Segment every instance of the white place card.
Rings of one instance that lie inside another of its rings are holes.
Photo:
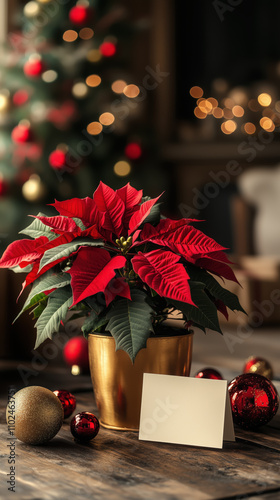
[[[148,374],[144,374],[139,435],[140,440],[170,443],[215,448],[223,448],[223,441],[235,441],[234,429],[226,380],[215,380],[166,375]]]

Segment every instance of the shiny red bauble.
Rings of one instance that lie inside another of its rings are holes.
[[[231,381],[228,387],[234,423],[244,429],[253,429],[266,424],[274,417],[277,412],[279,405],[279,399],[277,391],[272,383],[266,378],[258,374],[246,373],[248,374],[242,374]]]
[[[93,10],[88,7],[77,5],[73,7],[72,8],[69,13],[69,18],[71,22],[75,25],[83,25],[89,21],[92,15],[92,11]]]
[[[15,92],[13,96],[13,102],[15,106],[19,106],[19,107],[23,105],[28,101],[29,97],[29,93],[25,90],[19,90]]]
[[[75,439],[80,441],[85,442],[89,441],[96,437],[99,431],[100,427],[99,421],[95,415],[89,412],[81,412],[74,416],[70,424],[70,428],[71,432]]]
[[[56,150],[52,152],[49,157],[49,163],[51,167],[57,170],[60,170],[66,167],[67,161],[67,153],[61,150]]]
[[[223,378],[221,374],[216,370],[212,368],[204,368],[196,373],[195,378],[203,378],[215,380],[223,380]]]
[[[88,342],[82,335],[71,338],[65,345],[63,351],[63,355],[66,363],[73,367],[74,366],[78,366],[81,372],[88,372],[89,370],[88,344]]]
[[[132,160],[136,160],[140,158],[142,154],[142,149],[141,147],[138,143],[134,142],[130,142],[125,148],[125,154],[128,158]]]
[[[30,58],[24,65],[24,72],[27,77],[32,78],[36,78],[42,75],[46,68],[45,63],[40,59],[35,58],[37,59]]]
[[[116,45],[112,42],[107,41],[109,42],[104,42],[100,45],[99,50],[101,54],[105,57],[113,57],[116,53]]]
[[[64,417],[65,419],[72,415],[76,407],[76,398],[69,391],[65,390],[55,390],[54,393],[59,399],[62,404],[64,412]]]
[[[262,375],[268,379],[272,379],[273,377],[273,371],[272,367],[268,361],[261,357],[254,356],[250,356],[246,361],[245,365],[243,369],[243,373],[256,373]]]
[[[32,136],[31,130],[29,126],[21,124],[19,124],[12,130],[11,137],[14,142],[19,143],[25,143],[31,140]]]

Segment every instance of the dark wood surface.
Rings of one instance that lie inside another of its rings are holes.
[[[241,499],[245,498],[275,500],[280,498],[280,416],[276,416],[270,424],[255,432],[244,431],[236,428],[236,443],[225,443],[221,450],[138,441],[138,433],[113,431],[102,428],[96,438],[85,446],[74,441],[69,429],[70,418],[65,421],[57,436],[45,446],[32,446],[16,441],[16,495],[7,490],[8,454],[7,444],[9,439],[5,417],[8,389],[14,384],[18,390],[24,385],[18,375],[18,362],[1,362],[0,371],[2,389],[0,417],[0,470],[1,478],[0,499],[17,498],[24,500],[66,499],[70,498],[116,500],[122,499],[175,500]],[[280,377],[279,356],[279,334],[276,330],[254,333],[241,343],[236,344],[234,352],[230,352],[223,338],[217,335],[196,334],[192,375],[201,367],[210,366],[220,369],[227,380],[241,373],[245,358],[251,354],[261,354],[273,363],[276,378]],[[55,361],[29,379],[30,385],[42,385],[51,389],[66,388],[75,393],[77,400],[77,412],[88,410],[97,414],[89,376],[72,377],[63,363],[59,367]],[[25,363],[26,369],[32,365]]]

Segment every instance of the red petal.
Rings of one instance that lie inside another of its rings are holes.
[[[18,265],[22,262],[26,262],[26,265],[33,261],[39,257],[38,248],[45,243],[48,242],[48,237],[42,236],[34,240],[24,239],[15,241],[8,246],[0,260],[0,268],[7,268],[14,267]]]
[[[99,292],[104,292],[107,285],[115,275],[115,270],[124,266],[126,261],[125,257],[121,256],[118,256],[111,258],[110,254],[105,249],[82,247],[79,251],[77,256],[69,272],[71,275],[71,284],[74,298],[73,305],[74,305],[86,298]]]
[[[116,277],[118,278],[113,278],[109,283],[105,289],[104,293],[105,295],[106,306],[108,307],[110,303],[114,300],[116,296],[120,296],[131,300],[130,288],[128,284],[125,280],[125,279],[121,277]]]
[[[134,213],[129,222],[129,229],[128,233],[129,235],[136,230],[150,213],[152,208],[156,203],[160,197],[161,195],[160,196],[154,199],[149,200],[140,205],[139,209],[138,211]]]
[[[82,237],[86,237],[88,236],[94,239],[102,239],[103,237],[98,231],[96,225],[94,225],[82,231],[80,236]]]
[[[196,260],[196,265],[204,268],[208,270],[212,273],[216,275],[227,279],[235,282],[239,284],[239,283],[233,271],[227,264],[217,261],[213,260],[210,255],[209,257],[207,256],[200,258]]]
[[[100,213],[93,199],[87,197],[82,199],[76,198],[60,202],[56,200],[54,204],[52,204],[60,214],[69,217],[73,217],[80,218],[86,226],[91,226],[97,224],[99,228],[102,224],[105,216]]]
[[[172,252],[163,250],[155,250],[145,254],[140,252],[134,257],[132,259],[133,270],[139,275],[142,280],[146,283],[161,296],[179,301],[186,302],[190,304],[195,305],[192,300],[188,281],[189,277],[183,265],[179,263],[180,257]]]
[[[128,225],[130,219],[134,212],[139,209],[139,205],[142,199],[143,195],[143,190],[139,191],[134,188],[129,183],[121,188],[115,191],[124,203],[125,207],[125,212],[123,218],[124,225]]]
[[[217,308],[217,310],[221,312],[228,321],[228,319],[229,315],[228,314],[227,308],[223,302],[219,299],[216,299],[214,302]]]
[[[159,238],[161,237],[168,238],[180,227],[185,226],[189,226],[193,219],[187,219],[173,220],[168,218],[166,219],[162,219],[156,227],[155,227],[148,223],[145,225],[141,233],[141,240],[149,240],[155,237]]]
[[[61,245],[69,243],[75,239],[75,233],[64,233],[56,238],[47,242],[47,243],[43,245],[38,248],[38,253],[43,254],[48,250],[52,248],[54,248]]]
[[[124,202],[122,200],[114,190],[102,182],[101,181],[94,194],[93,199],[97,206],[100,211],[105,213],[105,220],[103,224],[104,229],[106,229],[118,236],[120,236],[123,227],[122,224],[122,220],[125,208]]]
[[[81,233],[81,229],[76,225],[75,221],[68,217],[62,216],[47,217],[41,216],[33,216],[37,219],[38,219],[44,224],[54,229],[56,229],[63,232],[77,232],[77,236]]]

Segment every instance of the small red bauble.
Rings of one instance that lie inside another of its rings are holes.
[[[12,130],[11,137],[14,142],[21,143],[25,143],[31,140],[31,135],[32,137],[31,131],[29,126],[21,124],[19,124]]]
[[[69,391],[65,390],[55,390],[54,393],[59,399],[62,404],[64,412],[64,417],[65,419],[69,417],[74,411],[76,407],[76,398]]]
[[[13,102],[15,106],[21,106],[25,104],[28,100],[29,99],[29,95],[27,91],[25,90],[17,90],[13,96]]]
[[[116,45],[112,42],[104,42],[100,45],[99,49],[101,54],[105,57],[113,57],[116,53]]]
[[[132,160],[136,160],[140,158],[142,154],[142,150],[140,145],[138,143],[134,142],[130,143],[125,147],[125,154],[128,158]]]
[[[99,421],[95,415],[89,412],[81,412],[74,416],[70,424],[70,428],[71,432],[75,439],[80,441],[85,442],[89,441],[96,437],[99,431],[100,427]]]
[[[279,398],[276,390],[273,384],[266,378],[258,374],[246,373],[248,374],[242,374],[231,381],[228,387],[233,417],[233,421],[239,426],[244,429],[254,429],[269,422],[277,412],[279,405]]]
[[[216,370],[212,368],[204,368],[196,373],[195,378],[202,378],[216,380],[223,380],[223,378],[221,374]]]
[[[273,372],[272,367],[268,361],[263,358],[254,356],[250,356],[246,361],[243,371],[243,373],[256,373],[262,375],[268,379],[272,379],[273,377]]]
[[[46,67],[44,63],[41,59],[29,59],[24,65],[24,72],[27,77],[32,78],[36,78],[42,75],[43,72],[45,71]]]
[[[49,157],[49,163],[52,168],[59,170],[63,169],[66,165],[67,159],[67,153],[61,150],[56,150],[52,152]]]
[[[69,14],[69,18],[71,22],[75,25],[82,25],[86,23],[90,20],[92,12],[92,8],[76,5],[70,10]]]
[[[72,373],[86,372],[90,371],[89,370],[88,345],[88,342],[82,335],[71,338],[64,347],[63,352],[64,358],[67,364],[72,366]],[[73,365],[80,369],[76,371],[77,372],[73,371]]]

